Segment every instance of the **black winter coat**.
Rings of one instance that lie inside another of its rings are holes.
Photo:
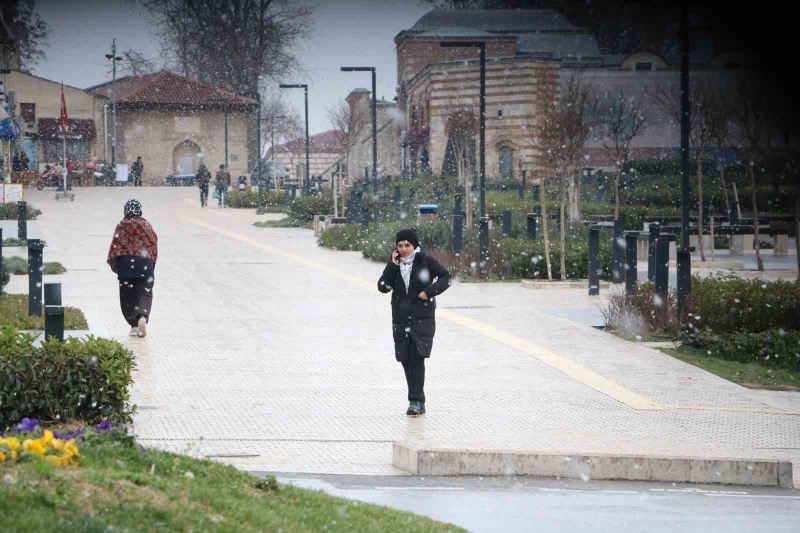
[[[450,287],[450,273],[433,258],[420,251],[414,258],[410,279],[410,286],[407,291],[398,265],[394,264],[390,258],[378,282],[378,290],[383,293],[392,292],[391,304],[392,308],[392,324],[396,361],[406,362],[409,347],[408,343],[413,341],[420,356],[426,358],[430,356],[435,329],[435,312],[436,304],[435,297]],[[423,290],[428,296],[429,300],[423,300],[418,297]]]

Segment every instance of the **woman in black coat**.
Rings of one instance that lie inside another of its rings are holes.
[[[406,414],[412,416],[425,414],[424,380],[425,376],[424,361],[430,356],[435,330],[435,297],[450,287],[450,273],[433,258],[421,251],[416,233],[413,229],[403,229],[396,234],[396,246],[378,282],[378,290],[383,293],[392,292],[392,325],[396,360],[402,363],[408,387],[408,399],[410,403]]]

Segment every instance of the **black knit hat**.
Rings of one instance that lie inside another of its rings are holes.
[[[129,218],[142,217],[142,208],[141,204],[138,200],[134,199],[129,199],[126,203],[124,207],[124,217]]]
[[[414,229],[402,229],[396,233],[396,238],[395,242],[398,243],[402,241],[406,241],[413,245],[415,249],[419,246],[419,242],[417,234]]]

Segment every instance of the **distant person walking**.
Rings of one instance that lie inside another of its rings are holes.
[[[435,297],[450,287],[450,273],[433,258],[421,250],[416,232],[412,229],[403,229],[396,233],[396,245],[378,282],[378,290],[383,293],[391,292],[392,324],[396,360],[402,363],[408,388],[409,407],[405,413],[410,416],[417,416],[426,413],[424,388],[425,372],[425,359],[430,357],[435,330]]]
[[[19,163],[20,166],[19,170],[24,171],[28,171],[29,169],[30,161],[25,151],[20,152]]]
[[[130,336],[145,337],[153,300],[154,273],[158,254],[158,240],[157,235],[150,223],[142,217],[142,206],[138,200],[132,199],[125,203],[123,220],[117,224],[106,261],[117,275],[119,281],[121,310],[125,319],[131,327]]]
[[[223,208],[227,207],[227,202],[228,188],[231,184],[231,176],[224,164],[220,164],[219,169],[216,173],[215,182],[216,192],[218,196],[218,206]]]
[[[142,178],[144,166],[141,156],[137,156],[131,167],[131,172],[133,179],[133,184],[138,187],[142,185]]]
[[[207,204],[209,188],[209,183],[211,179],[211,175],[209,170],[202,161],[195,176],[195,179],[200,191],[200,195],[201,207],[205,207]]]

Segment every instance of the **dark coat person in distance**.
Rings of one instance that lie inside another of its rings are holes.
[[[425,413],[424,381],[425,377],[425,359],[430,357],[436,327],[435,320],[436,297],[450,287],[450,273],[433,258],[421,250],[416,232],[412,229],[404,229],[396,233],[396,245],[378,282],[378,290],[382,293],[392,292],[391,302],[392,310],[392,326],[396,360],[402,363],[407,381],[409,406],[406,415],[417,416]]]
[[[121,310],[125,319],[131,327],[130,336],[145,337],[150,314],[152,307],[155,267],[158,255],[158,240],[157,235],[150,223],[142,217],[142,207],[138,200],[132,199],[127,201],[124,207],[124,218],[117,224],[107,257],[107,262],[119,280]]]

